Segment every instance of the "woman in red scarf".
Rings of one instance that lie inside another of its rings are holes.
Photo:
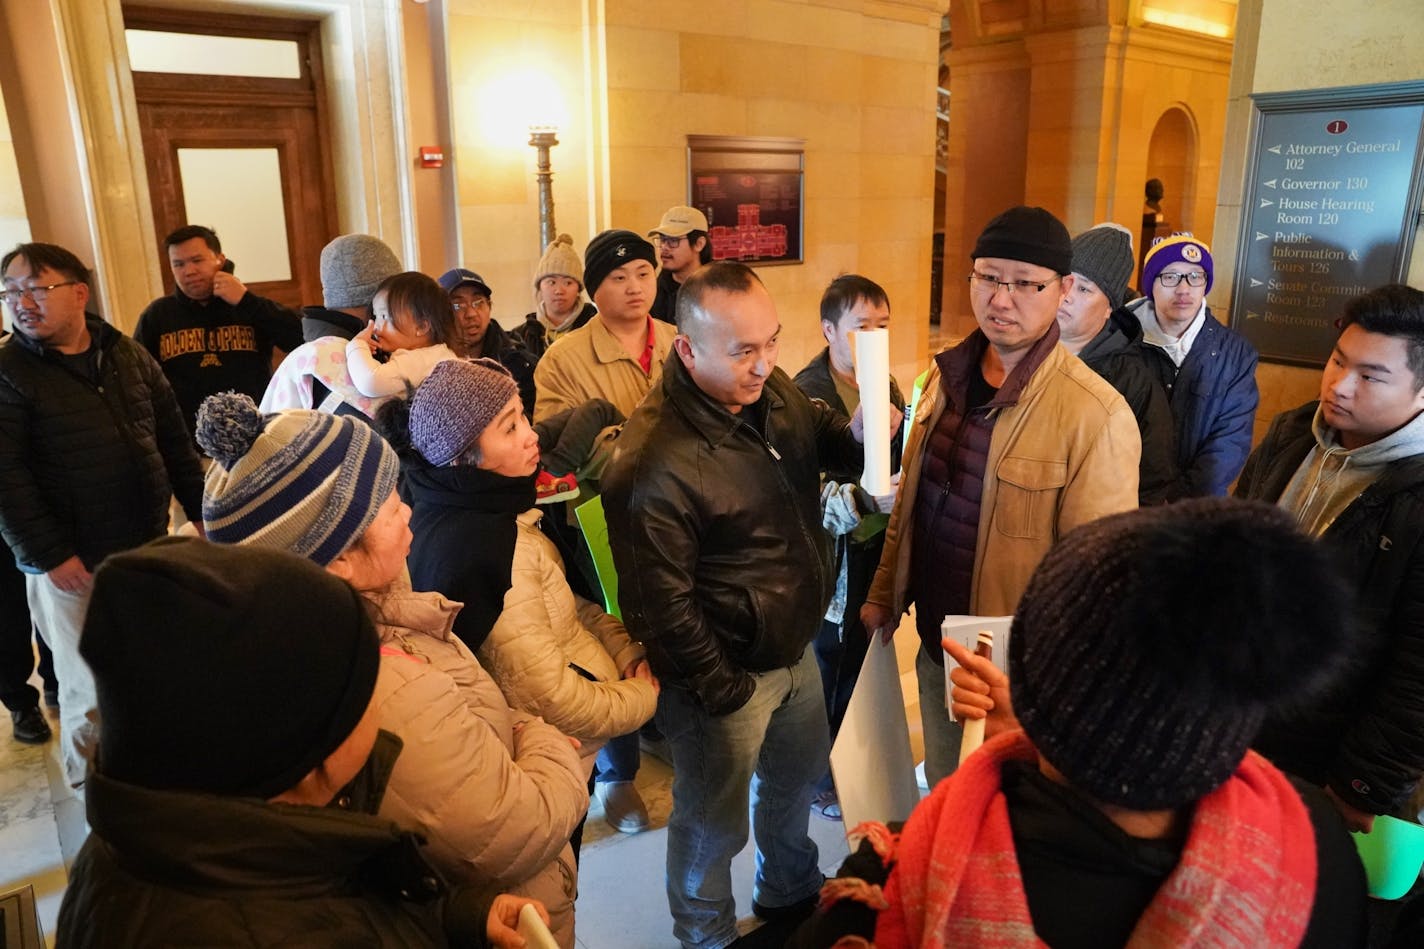
[[[1296,785],[1248,747],[1269,708],[1325,686],[1348,646],[1347,598],[1326,556],[1273,507],[1210,498],[1105,518],[1070,534],[1044,558],[1019,605],[1008,646],[1011,703],[1022,729],[1001,733],[974,754],[914,811],[887,862],[892,864],[874,931],[874,946],[1087,949],[1091,947],[1237,947],[1243,949],[1364,946],[1365,881],[1355,850],[1334,810],[1318,790]]]

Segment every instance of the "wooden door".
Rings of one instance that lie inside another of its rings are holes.
[[[199,17],[179,11],[125,7],[125,27],[169,33],[279,40],[299,44],[299,75],[283,78],[146,71],[136,68],[133,75],[156,232],[159,238],[188,223],[214,227],[238,276],[254,292],[294,307],[321,302],[319,254],[337,229],[328,140],[325,130],[316,22],[205,14]],[[171,292],[174,282],[162,247],[165,290]]]

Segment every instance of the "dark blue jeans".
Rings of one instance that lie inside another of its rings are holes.
[[[675,935],[685,949],[720,949],[737,939],[730,864],[747,843],[749,803],[756,846],[754,900],[767,907],[789,906],[817,894],[823,882],[816,845],[809,836],[808,825],[814,784],[827,769],[829,745],[820,673],[808,647],[793,667],[755,674],[756,690],[744,707],[724,716],[710,716],[688,690],[664,681],[656,715],[674,759],[673,806],[668,825],[667,888]]]

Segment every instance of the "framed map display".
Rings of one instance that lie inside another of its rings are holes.
[[[804,143],[803,139],[689,135],[688,140],[689,170],[688,203],[707,215],[713,260],[736,260],[753,266],[801,263],[803,258],[804,190]]]

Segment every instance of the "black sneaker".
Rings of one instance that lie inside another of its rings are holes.
[[[806,920],[815,912],[819,898],[819,893],[798,903],[782,907],[767,907],[753,901],[753,914],[763,920],[763,924],[732,943],[729,949],[781,949]]]
[[[37,705],[23,710],[11,712],[14,739],[19,742],[29,744],[45,744],[52,736],[51,729]]]
[[[758,918],[768,923],[778,923],[789,920],[798,923],[811,915],[815,910],[819,901],[819,892],[799,902],[785,906],[771,907],[765,906],[754,900],[752,904],[753,913]]]

